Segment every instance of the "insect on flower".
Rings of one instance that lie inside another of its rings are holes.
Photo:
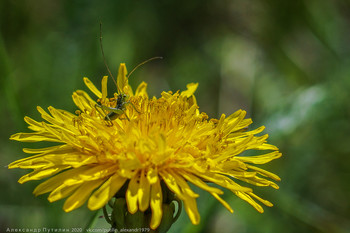
[[[130,120],[128,116],[125,111],[126,110],[126,106],[130,104],[135,110],[138,113],[140,113],[132,102],[129,101],[129,96],[124,90],[125,85],[127,82],[131,74],[139,67],[148,62],[152,60],[158,59],[162,59],[162,57],[154,57],[147,60],[143,62],[138,65],[131,71],[129,75],[124,74],[122,75],[126,78],[121,77],[117,77],[118,83],[112,74],[109,68],[105,58],[102,42],[102,23],[100,23],[100,46],[105,65],[111,77],[117,88],[117,93],[114,94],[114,98],[112,98],[112,102],[116,101],[115,107],[111,107],[104,105],[103,101],[106,96],[102,96],[105,97],[97,101],[101,103],[95,105],[95,108],[99,107],[100,108],[104,110],[109,112],[104,118],[104,120],[109,121],[115,120],[116,119],[123,115],[125,115],[126,118],[129,122]]]
[[[129,101],[129,95],[120,91],[120,89],[117,84],[118,93],[115,93],[114,98],[111,98],[116,102],[115,107],[110,107],[103,105],[101,98],[99,101],[102,104],[97,104],[95,105],[96,109],[98,107],[106,111],[110,111],[109,112],[104,118],[104,120],[109,121],[111,121],[118,118],[122,115],[124,114],[127,120],[131,121],[125,111],[128,104],[131,104],[132,106],[136,111],[136,112],[140,113],[136,108],[133,103]]]
[[[264,126],[251,130],[246,129],[253,121],[249,118],[245,118],[247,111],[239,110],[227,116],[223,113],[219,119],[210,119],[205,112],[200,112],[194,93],[199,83],[189,83],[186,90],[179,92],[163,91],[160,98],[148,96],[147,83],[143,82],[134,90],[129,86],[127,72],[125,63],[121,63],[115,83],[118,89],[112,98],[107,98],[107,75],[102,78],[100,90],[85,76],[84,81],[89,90],[98,97],[97,103],[89,94],[81,90],[74,91],[72,98],[78,109],[76,114],[49,106],[47,111],[37,106],[43,120],[37,121],[29,117],[24,118],[32,132],[15,133],[9,139],[24,142],[38,142],[45,141],[57,143],[52,146],[34,149],[26,148],[22,151],[32,155],[10,163],[7,168],[34,169],[29,173],[24,175],[17,181],[22,184],[29,181],[46,179],[36,187],[33,192],[36,196],[49,193],[48,200],[54,202],[66,198],[63,207],[64,211],[71,212],[86,203],[88,208],[93,211],[103,209],[106,219],[111,225],[111,233],[123,229],[145,229],[149,232],[166,232],[179,216],[182,204],[192,224],[196,225],[200,224],[200,215],[197,205],[197,200],[200,196],[192,187],[208,192],[230,212],[234,213],[229,203],[223,199],[224,191],[228,191],[250,204],[261,214],[264,210],[261,204],[272,207],[272,203],[255,194],[253,187],[245,187],[245,183],[256,186],[280,188],[274,181],[281,181],[278,176],[260,166],[283,156],[277,147],[267,142],[268,134],[259,135],[265,128]],[[137,115],[135,110],[129,106],[134,104],[142,113]],[[130,121],[121,121],[121,117],[127,113]],[[112,210],[110,215],[105,206],[110,204]],[[136,68],[154,58],[139,64]],[[256,156],[254,151],[259,151]]]

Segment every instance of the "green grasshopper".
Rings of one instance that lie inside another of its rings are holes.
[[[138,65],[132,70],[128,76],[125,75],[126,71],[126,70],[125,66],[121,66],[119,71],[122,77],[118,77],[117,81],[116,82],[107,65],[107,68],[112,78],[116,85],[118,93],[114,95],[116,96],[114,98],[116,101],[116,106],[114,107],[109,107],[102,104],[96,104],[95,107],[98,107],[104,110],[109,112],[104,118],[104,120],[109,121],[115,120],[116,119],[123,115],[125,115],[126,119],[130,122],[130,119],[126,113],[125,110],[126,110],[126,106],[130,104],[135,110],[138,113],[140,113],[132,102],[129,101],[129,95],[123,92],[123,87],[127,85],[127,83],[128,79],[135,69],[136,69],[140,66],[151,60],[157,59],[162,57],[154,57],[152,58],[147,60],[143,62]]]
[[[135,110],[139,113],[140,113],[133,104],[129,101],[128,100],[129,96],[126,94],[118,94],[116,100],[116,106],[115,108],[111,107],[103,106],[105,105],[96,104],[95,107],[98,107],[106,111],[110,111],[109,112],[104,118],[104,120],[109,121],[111,121],[118,118],[122,115],[124,114],[128,121],[131,121],[125,112],[127,104],[131,104]]]
[[[121,77],[117,77],[117,82],[115,79],[110,70],[106,61],[102,44],[102,25],[100,22],[100,46],[105,65],[111,77],[117,88],[118,93],[115,96],[116,102],[116,106],[114,107],[110,107],[100,104],[96,104],[95,107],[96,108],[98,107],[104,110],[109,112],[104,118],[104,120],[109,121],[115,120],[116,119],[123,115],[125,115],[126,118],[129,122],[130,120],[125,111],[127,105],[131,104],[133,108],[134,108],[136,112],[140,113],[136,108],[133,103],[129,101],[129,95],[125,93],[123,93],[123,88],[127,85],[128,81],[128,79],[133,72],[139,67],[148,62],[155,59],[162,59],[162,57],[154,57],[147,60],[141,63],[134,68],[129,74],[130,75],[126,75],[126,70],[125,66],[121,66],[119,72],[118,76],[121,75]]]

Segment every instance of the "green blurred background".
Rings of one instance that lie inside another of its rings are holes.
[[[62,210],[63,202],[49,203],[46,195],[34,197],[31,192],[40,182],[33,181],[22,185],[17,183],[18,178],[30,171],[18,170],[7,170],[6,165],[25,156],[20,148],[44,146],[8,141],[9,135],[18,132],[29,132],[22,118],[27,115],[40,120],[35,106],[51,106],[72,111],[76,109],[71,99],[72,92],[77,89],[87,90],[83,83],[83,76],[89,77],[98,87],[102,76],[107,74],[99,46],[99,21],[103,22],[103,42],[106,59],[115,76],[119,62],[126,62],[128,69],[153,56],[164,56],[163,60],[152,61],[135,72],[130,81],[134,87],[143,80],[148,83],[151,95],[159,96],[161,91],[184,89],[188,82],[200,82],[196,94],[201,111],[207,112],[210,117],[217,118],[221,113],[230,114],[239,109],[245,109],[254,122],[252,129],[264,124],[270,136],[270,143],[278,146],[283,154],[282,158],[262,167],[281,176],[280,190],[265,188],[255,188],[256,192],[276,205],[271,208],[265,207],[265,214],[259,214],[246,203],[225,191],[225,198],[236,211],[232,215],[209,195],[199,190],[198,204],[202,220],[200,226],[192,226],[184,212],[178,222],[171,228],[171,232],[232,232],[236,233],[275,232],[350,232],[350,103],[350,2],[345,0],[322,1],[316,0],[298,0],[292,1],[270,0],[253,1],[241,0],[116,1],[28,0],[18,1],[0,0],[0,159],[0,233],[9,228],[35,227],[58,228],[84,228],[94,213],[84,207],[67,214]],[[111,92],[116,88],[110,83]],[[99,219],[98,224],[103,225],[103,220]]]

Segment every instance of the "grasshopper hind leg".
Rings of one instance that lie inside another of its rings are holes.
[[[111,120],[108,113],[104,118],[105,121],[107,126],[109,127],[113,126],[112,118]],[[102,113],[96,108],[99,108],[105,110],[107,109],[108,111],[109,108],[105,106],[97,104],[95,104],[95,108],[97,112],[98,111],[102,116]]]

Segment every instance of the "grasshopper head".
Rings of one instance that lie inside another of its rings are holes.
[[[119,102],[119,104],[127,102],[128,98],[129,100],[129,95],[128,95],[124,93],[119,93],[121,94],[115,94],[115,98],[118,104]]]

